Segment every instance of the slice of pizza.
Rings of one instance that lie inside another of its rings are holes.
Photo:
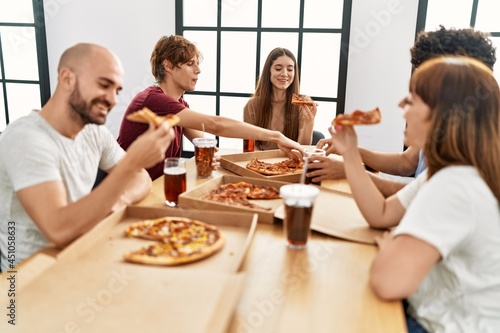
[[[174,126],[179,123],[180,119],[177,115],[158,116],[158,115],[146,107],[142,109],[130,114],[126,116],[126,119],[132,121],[136,122],[145,123],[153,122],[156,126],[160,125],[164,121],[168,121],[171,126]]]
[[[377,106],[374,110],[365,111],[357,110],[351,113],[347,114],[341,114],[337,115],[335,119],[332,121],[332,125],[352,126],[353,125],[365,125],[376,124],[381,121],[381,114],[380,110]]]
[[[283,175],[297,172],[302,170],[302,160],[295,159],[289,158],[283,161],[274,163],[269,163],[262,161],[258,160],[258,158],[255,158],[247,163],[246,168],[264,175]]]
[[[293,92],[291,103],[295,105],[299,105],[302,106],[306,105],[313,106],[315,105],[315,102],[311,100],[307,100],[294,93]]]

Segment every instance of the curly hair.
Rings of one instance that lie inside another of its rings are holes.
[[[179,35],[172,35],[170,36],[162,36],[157,42],[151,55],[150,61],[151,65],[152,73],[157,83],[161,82],[165,79],[166,73],[164,66],[164,61],[167,60],[174,66],[178,66],[182,64],[186,63],[196,56],[200,63],[202,59],[202,54],[192,42]]]
[[[423,31],[418,34],[415,44],[410,50],[411,54],[411,62],[416,69],[419,66],[425,61],[436,56],[447,55],[460,55],[472,57],[482,62],[492,69],[496,61],[496,50],[492,45],[489,34],[478,31],[471,28],[461,29],[445,29],[441,24],[439,30],[428,32]]]

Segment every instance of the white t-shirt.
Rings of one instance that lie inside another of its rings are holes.
[[[37,112],[33,110],[31,114],[12,123],[7,128],[0,136],[0,235],[1,267],[4,272],[10,264],[7,260],[9,248],[15,247],[15,263],[19,262],[47,245],[48,241],[24,210],[15,193],[24,188],[50,181],[62,181],[65,186],[69,202],[74,202],[91,192],[99,168],[106,170],[114,166],[123,156],[124,152],[109,131],[104,126],[92,125],[86,125],[80,133],[73,140],[61,135],[48,124]],[[8,227],[15,226],[15,235],[12,239],[13,229]],[[11,238],[9,242],[9,230]]]
[[[408,298],[413,316],[430,332],[499,332],[500,328],[500,210],[499,203],[475,168],[468,166],[453,166],[441,170],[426,182],[427,171],[420,175],[415,182],[410,183],[397,194],[398,198],[407,211],[397,228],[395,234],[407,234],[420,239],[434,246],[441,254],[442,260],[434,266],[413,295]]]

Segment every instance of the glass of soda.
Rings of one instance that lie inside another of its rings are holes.
[[[164,192],[165,196],[166,204],[171,207],[176,207],[178,204],[178,196],[182,193],[186,191],[186,171],[185,160],[181,158],[166,158],[164,161]]]
[[[201,178],[206,178],[211,177],[212,171],[213,170],[212,163],[215,151],[215,148],[217,144],[217,140],[214,138],[194,138],[193,142],[195,149],[195,160],[196,164],[197,176]]]
[[[288,247],[298,249],[306,247],[310,232],[311,217],[312,217],[314,202],[320,191],[317,187],[311,185],[301,184],[290,184],[284,185],[280,188],[280,196],[284,199],[285,207],[284,230],[285,236],[287,240]]]

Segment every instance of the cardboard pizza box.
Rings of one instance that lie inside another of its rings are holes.
[[[207,271],[171,270],[157,271],[151,267],[135,266],[116,261],[105,265],[88,260],[82,261],[63,261],[46,271],[28,286],[19,292],[16,298],[18,318],[14,332],[120,332],[125,333],[148,332],[174,332],[219,333],[226,332],[244,286],[245,277],[244,273],[234,273]],[[6,326],[7,320],[2,320],[0,327]],[[7,327],[1,332],[9,332],[11,328]]]
[[[16,332],[33,332],[34,327],[41,332],[161,332],[165,331],[182,332],[225,332],[235,309],[245,282],[241,267],[254,235],[257,224],[257,214],[187,209],[129,206],[109,215],[87,233],[52,257],[44,255],[34,256],[31,262],[24,265],[26,270],[36,266],[43,269],[27,284],[17,285],[16,304],[19,319],[16,323]],[[124,233],[125,227],[135,222],[164,216],[178,216],[191,218],[216,225],[224,234],[226,243],[220,251],[200,261],[177,266],[154,266],[130,263],[123,261],[123,253],[145,246],[153,241],[127,237]],[[17,278],[22,279],[25,275],[19,270]]]
[[[288,157],[284,152],[278,149],[279,150],[274,150],[260,151],[245,153],[222,155],[220,161],[221,167],[241,176],[252,178],[262,179],[294,183],[300,182],[302,171],[298,171],[294,173],[282,175],[264,175],[246,168],[247,163],[255,158],[257,158],[263,162],[274,163],[286,160]]]
[[[58,254],[57,258],[58,262],[67,260],[76,261],[87,260],[106,264],[110,262],[123,262],[123,254],[156,242],[132,237],[127,237],[124,232],[125,228],[132,223],[147,219],[152,219],[165,216],[187,217],[215,225],[223,232],[226,240],[224,247],[218,252],[209,257],[196,262],[171,267],[153,266],[147,268],[155,271],[182,270],[187,270],[191,271],[199,269],[222,272],[237,272],[251,243],[257,223],[257,218],[256,214],[240,213],[230,213],[219,211],[213,211],[164,207],[160,208],[131,206],[116,212],[103,220],[90,231],[71,244]],[[128,265],[145,266],[137,264],[127,263]]]
[[[282,186],[288,184],[285,182],[273,181],[265,179],[251,178],[247,178],[238,176],[225,175],[212,179],[185,192],[179,196],[179,206],[182,208],[192,208],[200,210],[210,209],[211,210],[237,212],[256,213],[258,216],[258,222],[274,224],[274,213],[277,208],[283,204],[283,199],[259,200],[251,199],[251,202],[263,207],[271,208],[269,210],[265,210],[234,206],[202,199],[206,195],[211,191],[223,184],[242,182],[242,181],[256,185],[267,186],[272,186],[278,189]]]
[[[311,219],[311,229],[328,235],[347,240],[367,244],[375,244],[375,236],[382,236],[384,230],[375,229],[370,227],[361,213],[352,195],[351,194],[340,191],[318,187],[320,192],[314,203],[313,213]],[[283,220],[284,216],[284,204],[276,209],[275,216],[278,220]]]

